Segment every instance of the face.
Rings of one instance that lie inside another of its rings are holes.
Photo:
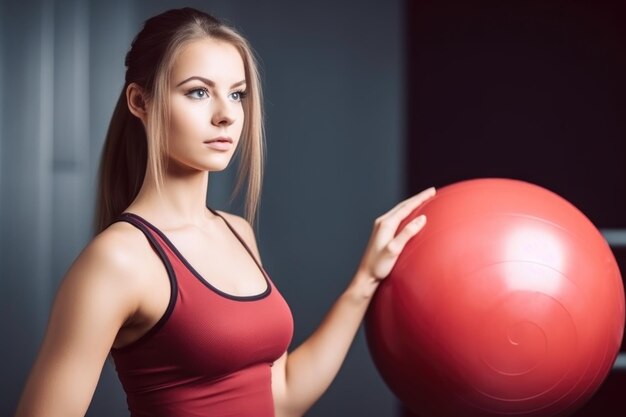
[[[169,163],[185,170],[198,171],[217,171],[225,169],[230,161],[239,141],[244,121],[244,113],[242,104],[246,89],[244,64],[240,54],[235,47],[226,42],[212,39],[203,39],[190,42],[180,52],[174,63],[170,80],[170,104],[171,114],[168,147]]]

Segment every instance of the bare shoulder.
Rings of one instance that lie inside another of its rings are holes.
[[[137,259],[150,252],[149,245],[141,241],[141,233],[128,224],[114,224],[94,238],[85,248],[70,267],[57,292],[49,318],[46,334],[22,397],[19,415],[84,415],[106,358],[120,331],[136,313],[141,299],[134,273],[137,269]]]
[[[236,231],[244,240],[251,250],[253,250],[258,259],[260,259],[259,253],[253,228],[247,220],[240,216],[222,211],[217,211]]]
[[[114,224],[96,236],[83,250],[71,266],[61,286],[72,292],[78,291],[82,292],[106,294],[113,296],[123,296],[121,301],[131,302],[141,287],[141,278],[147,275],[141,269],[145,270],[146,260],[150,255],[151,250],[142,232],[127,223],[120,222]]]
[[[79,256],[76,263],[85,267],[91,267],[100,270],[115,273],[115,275],[125,276],[135,272],[139,265],[138,259],[145,257],[149,248],[143,233],[133,226],[124,222],[119,222],[113,224],[95,237],[87,246]]]

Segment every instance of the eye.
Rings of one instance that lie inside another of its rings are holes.
[[[247,92],[245,91],[238,91],[231,93],[231,95],[230,96],[233,101],[240,101],[244,99],[247,95]]]
[[[209,96],[208,91],[206,88],[197,88],[191,90],[185,94],[187,96],[193,99],[198,100],[206,99]]]

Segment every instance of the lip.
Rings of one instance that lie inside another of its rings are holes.
[[[228,137],[217,137],[212,139],[204,141],[204,144],[210,148],[215,150],[226,151],[230,149],[233,143],[232,138]]]

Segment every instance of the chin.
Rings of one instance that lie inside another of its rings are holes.
[[[224,171],[230,164],[230,158],[228,161],[220,162],[214,162],[209,164],[205,164],[202,169],[205,171],[212,172],[217,172]]]
[[[204,160],[170,161],[169,169],[175,172],[186,173],[199,172],[219,172],[225,170],[229,165],[231,161],[231,158],[220,158],[220,160],[215,160],[218,158],[211,158],[211,160]]]
[[[203,170],[210,172],[220,172],[225,170],[228,166],[227,164],[226,166],[214,167],[210,167]]]
[[[207,157],[193,161],[192,166],[198,169],[203,171],[216,172],[225,170],[230,164],[232,160],[232,154],[227,155],[223,154],[221,155],[211,155]]]

